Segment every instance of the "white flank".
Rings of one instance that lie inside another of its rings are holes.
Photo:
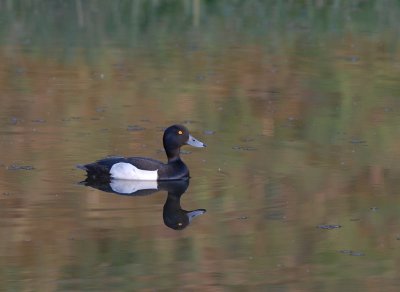
[[[152,171],[142,170],[129,163],[120,162],[115,164],[111,167],[110,173],[111,177],[115,179],[130,180],[145,180],[156,181],[158,178],[158,170]]]
[[[140,190],[149,189],[157,189],[158,187],[157,181],[144,181],[122,180],[115,180],[115,179],[110,182],[110,186],[112,190],[118,193],[125,194],[131,194]]]

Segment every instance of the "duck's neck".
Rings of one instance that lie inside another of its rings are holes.
[[[168,196],[166,201],[164,205],[164,210],[175,211],[180,210],[181,208],[180,201],[180,197],[183,195],[180,193],[168,192]]]
[[[168,159],[168,163],[175,162],[175,161],[179,161],[181,160],[180,155],[180,148],[171,148],[165,147],[166,154]]]

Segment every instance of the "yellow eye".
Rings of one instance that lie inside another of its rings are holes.
[[[183,133],[180,129],[178,132],[179,135],[182,135]]]

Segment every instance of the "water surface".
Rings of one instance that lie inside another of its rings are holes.
[[[399,191],[400,163],[400,95],[399,6],[396,1],[244,1],[195,1],[107,1],[103,2],[81,1],[7,1],[1,4],[0,61],[0,166],[0,289],[6,291],[201,291],[253,290],[258,291],[378,291],[399,291],[400,203]],[[144,156],[165,160],[161,138],[164,127],[181,122],[199,139],[208,145],[206,149],[184,148],[182,156],[192,175],[187,191],[179,199],[184,210],[207,209],[206,213],[196,218],[185,229],[177,231],[164,224],[163,210],[167,197],[166,190],[145,196],[125,196],[113,194],[79,184],[86,177],[74,166],[110,155]]]

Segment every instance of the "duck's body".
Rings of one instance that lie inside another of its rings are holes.
[[[134,180],[175,180],[189,177],[189,170],[180,157],[180,148],[187,144],[196,147],[205,147],[206,145],[192,137],[184,126],[179,125],[175,125],[166,129],[164,133],[163,140],[164,148],[168,158],[168,162],[164,163],[160,161],[149,158],[137,157],[111,157],[102,159],[95,162],[78,167],[87,171],[87,178],[101,180],[117,179]]]
[[[134,157],[109,157],[83,166],[83,168],[92,179],[107,180],[111,178],[117,179],[134,180],[175,180],[189,177],[189,171],[187,167],[181,159],[171,162],[165,163],[150,158]]]

